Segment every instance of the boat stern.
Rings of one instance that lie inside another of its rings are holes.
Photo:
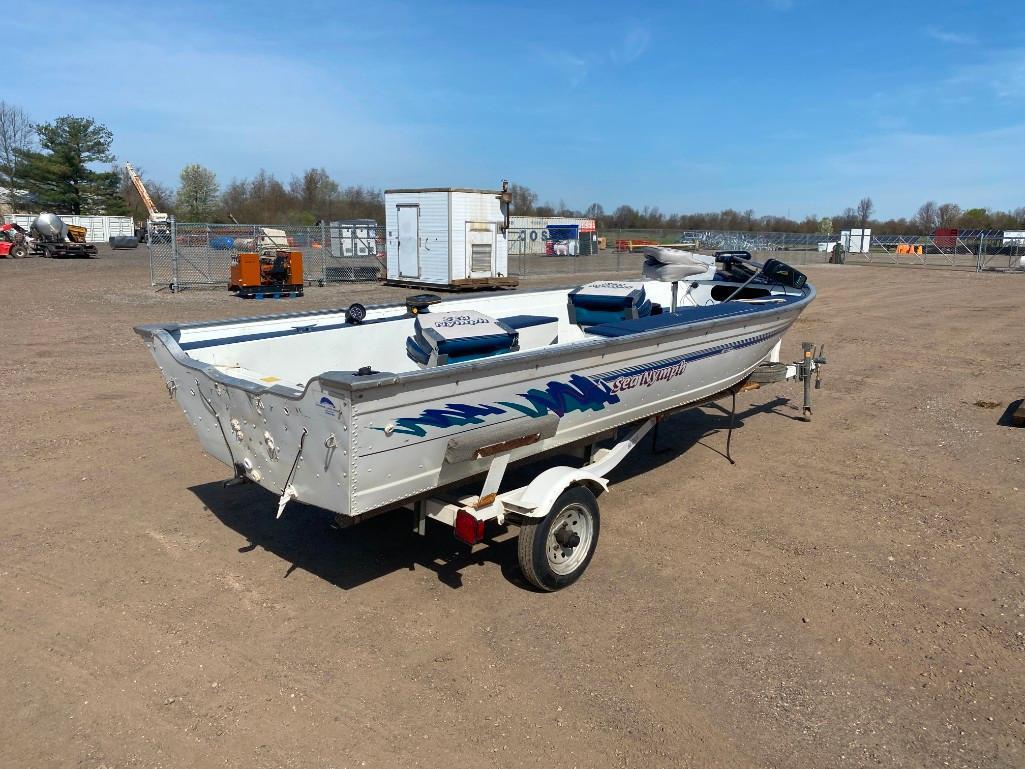
[[[206,452],[232,469],[236,478],[245,478],[286,499],[297,499],[345,515],[350,510],[349,400],[338,393],[328,393],[315,378],[302,392],[278,385],[259,386],[248,380],[235,379],[219,368],[192,359],[178,346],[175,326],[143,326],[135,329],[144,340],[159,369],[169,396],[183,412]]]

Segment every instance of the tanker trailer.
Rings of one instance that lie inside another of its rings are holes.
[[[33,253],[52,258],[89,258],[97,256],[96,246],[85,242],[87,228],[75,225],[68,226],[57,214],[43,213],[36,217],[31,224],[30,233],[33,238]]]

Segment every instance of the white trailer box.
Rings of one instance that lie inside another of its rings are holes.
[[[1003,232],[1003,236],[1002,247],[1018,247],[1025,248],[1025,230],[1007,230]]]
[[[87,227],[86,243],[106,243],[111,237],[120,236],[130,237],[134,235],[134,223],[132,217],[100,215],[80,215],[58,214],[66,225]],[[37,214],[13,214],[5,217],[8,223],[17,223],[28,231]]]
[[[329,223],[329,245],[331,255],[336,258],[347,258],[377,256],[377,236],[378,224],[374,219],[336,220]]]
[[[505,206],[501,191],[446,188],[385,190],[387,273],[388,282],[438,288],[462,288],[496,286],[515,286],[519,281],[508,277],[508,252]]]

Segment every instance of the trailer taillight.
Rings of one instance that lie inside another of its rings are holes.
[[[460,509],[456,512],[454,527],[454,533],[455,537],[466,544],[473,545],[483,541],[485,532],[485,522],[478,519],[465,509]]]

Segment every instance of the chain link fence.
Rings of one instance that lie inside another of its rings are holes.
[[[239,252],[285,249],[302,252],[305,282],[322,285],[331,282],[368,282],[386,277],[384,234],[372,219],[305,226],[238,225],[173,222],[149,225],[149,243],[151,284],[176,290],[200,286],[227,287],[232,257]],[[645,245],[687,244],[690,248],[708,253],[721,250],[747,250],[760,262],[772,256],[797,266],[835,261],[834,248],[842,240],[838,234],[649,229],[645,230],[604,230],[597,253],[575,256],[532,253],[509,253],[508,272],[516,277],[610,273],[641,274]],[[1025,239],[994,231],[963,231],[957,235],[874,235],[860,249],[849,243],[842,260],[850,264],[885,264],[982,270],[1019,268],[1025,255]]]
[[[151,285],[169,288],[174,291],[195,287],[227,287],[232,260],[237,253],[250,252],[261,253],[287,250],[302,252],[305,283],[323,285],[329,282],[376,281],[384,276],[383,249],[378,240],[376,223],[370,220],[324,223],[312,226],[218,224],[171,221],[164,223],[149,222],[147,237],[149,251]]]
[[[1025,239],[995,231],[964,231],[957,235],[871,235],[863,245],[845,241],[839,234],[693,230],[633,229],[601,231],[602,246],[597,254],[584,256],[560,256],[509,253],[509,271],[518,276],[607,272],[641,273],[644,246],[652,245],[684,244],[697,251],[745,250],[761,261],[773,257],[797,266],[835,262],[834,249],[837,243],[844,245],[843,262],[853,264],[888,264],[912,266],[939,266],[962,269],[1013,269],[1023,266],[1021,261],[1025,254]]]

